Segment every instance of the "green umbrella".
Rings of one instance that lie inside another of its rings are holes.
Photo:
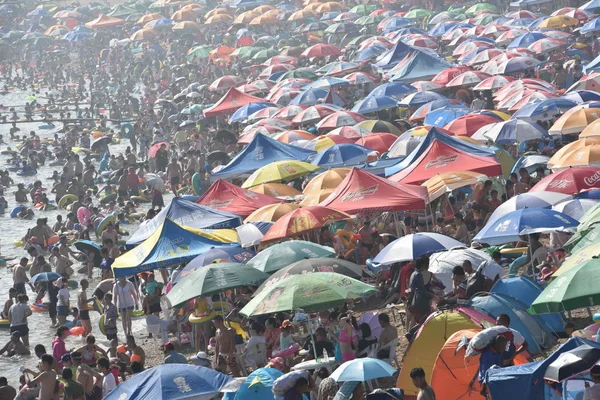
[[[340,274],[328,272],[316,272],[307,274],[292,275],[264,289],[251,300],[239,313],[249,317],[253,316],[300,309],[311,312],[321,311],[334,307],[342,307],[347,300],[364,298],[377,293],[377,288]]]
[[[568,250],[572,254],[583,248],[593,244],[599,242],[600,238],[600,225],[593,225],[582,228],[578,228],[577,232],[565,243],[563,247]]]
[[[424,9],[414,9],[410,11],[403,17],[413,19],[422,19],[431,15],[432,15],[432,12],[428,10]]]
[[[212,49],[208,46],[198,46],[189,50],[187,56],[188,61],[191,61],[196,58],[207,58],[209,57],[209,53]]]
[[[227,290],[244,286],[259,285],[268,278],[267,274],[250,267],[237,263],[217,263],[210,264],[195,270],[181,279],[166,296],[172,306],[177,306],[199,296],[207,296],[220,293]]]
[[[257,52],[252,56],[252,60],[261,63],[279,54],[279,52],[272,48],[267,49],[261,50]]]
[[[333,248],[306,241],[296,240],[292,240],[277,244],[263,250],[253,258],[248,261],[246,265],[267,273],[272,273],[293,263],[307,258],[328,257],[335,257],[335,252]]]
[[[472,6],[465,11],[466,14],[476,15],[485,12],[497,12],[498,10],[496,6],[492,4],[488,3],[477,3]]]
[[[577,228],[578,230],[587,228],[591,225],[597,222],[600,222],[600,202],[597,205],[587,210],[585,214],[580,218],[579,223],[580,223]]]
[[[318,75],[311,71],[306,69],[298,69],[296,70],[292,70],[287,72],[280,76],[277,80],[277,82],[279,82],[289,78],[314,80],[318,79]]]
[[[230,55],[231,56],[248,59],[254,56],[255,54],[264,49],[263,47],[249,46],[243,46],[245,47],[240,47],[235,49]]]
[[[555,278],[534,301],[531,306],[529,312],[538,314],[567,311],[596,305],[600,305],[600,263],[600,259],[595,257],[573,267],[563,274]]]
[[[366,5],[362,4],[356,6],[349,10],[349,12],[364,16],[366,16],[377,9],[376,5],[370,5],[372,4]]]
[[[362,16],[358,18],[354,21],[355,24],[360,25],[372,25],[377,24],[383,20],[383,16],[376,16],[368,15],[366,16]]]

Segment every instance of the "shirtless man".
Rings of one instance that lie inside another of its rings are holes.
[[[52,252],[51,259],[54,263],[55,268],[55,272],[60,275],[68,278],[73,272],[72,268],[73,262],[69,259],[61,254],[59,247],[53,247]]]
[[[145,352],[141,347],[136,345],[135,339],[132,335],[128,335],[126,345],[127,349],[130,353],[130,361],[136,361],[140,363],[143,369],[145,363]]]
[[[18,294],[17,290],[13,287],[9,289],[9,298],[5,303],[3,310],[1,314],[1,317],[5,319],[8,317],[8,314],[11,306],[15,303],[14,300]]]
[[[74,257],[79,256],[79,252],[74,252],[70,247],[68,243],[68,239],[65,235],[61,235],[59,239],[59,243],[58,247],[61,255],[66,258],[70,259],[70,255]]]
[[[102,232],[101,236],[102,242],[106,239],[111,239],[113,243],[117,243],[118,241],[118,234],[113,223],[110,221],[107,225],[106,229]]]
[[[172,157],[171,161],[167,166],[167,176],[170,182],[172,192],[174,193],[175,197],[178,197],[177,188],[178,190],[181,179],[182,174],[181,169],[176,157]]]
[[[76,369],[76,381],[82,385],[86,394],[86,399],[100,399],[102,394],[101,385],[103,377],[100,374],[88,366],[82,363],[82,354],[79,352],[73,352],[71,355],[72,362]]]
[[[0,351],[0,355],[6,354],[7,357],[11,357],[15,355],[29,355],[31,354],[29,350],[20,339],[20,332],[14,332],[11,336],[10,340]]]
[[[29,279],[27,275],[27,270],[28,258],[24,257],[20,259],[19,264],[13,267],[13,286],[16,290],[17,294],[26,294],[25,284],[29,282]]]
[[[90,285],[86,279],[82,279],[80,282],[81,291],[78,294],[77,300],[77,304],[80,312],[79,315],[81,321],[84,328],[84,331],[82,335],[84,337],[88,335],[92,332],[92,327],[89,314],[89,303],[94,299],[88,299],[86,291]]]
[[[116,243],[111,240],[113,239],[104,239],[103,242],[103,246],[108,249],[109,253],[109,256],[114,259],[116,259],[120,254],[119,248],[113,243]]]
[[[57,385],[57,373],[52,368],[55,359],[49,354],[44,354],[41,358],[41,363],[40,368],[42,372],[32,380],[30,379],[29,374],[25,376],[27,386],[31,388],[37,385],[40,387],[39,400],[55,400],[55,389]]]
[[[17,394],[17,392],[15,388],[9,385],[7,380],[6,377],[0,377],[0,399],[12,399],[16,398]]]
[[[365,263],[367,258],[371,257],[371,253],[374,246],[372,235],[372,230],[370,226],[370,221],[365,220],[363,226],[359,231],[360,236],[361,234],[360,250],[360,254],[361,258],[360,263],[363,264]]]
[[[235,330],[229,327],[225,326],[223,317],[221,315],[217,315],[212,321],[217,331],[215,338],[216,339],[215,352],[215,370],[226,373],[228,367],[234,377],[240,376],[238,367],[235,356],[235,337],[236,333]]]

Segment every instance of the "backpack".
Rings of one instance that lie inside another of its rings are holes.
[[[469,299],[473,297],[476,294],[484,291],[485,287],[486,276],[482,273],[486,265],[481,265],[477,270],[467,281],[466,296]]]

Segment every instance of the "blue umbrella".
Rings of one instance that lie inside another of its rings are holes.
[[[445,107],[434,110],[432,112],[428,113],[424,121],[424,125],[431,126],[443,127],[448,123],[463,115],[470,113],[470,109],[466,107]]]
[[[372,150],[362,146],[353,144],[337,144],[319,152],[311,161],[312,164],[322,167],[333,168],[337,167],[357,165],[365,162]]]
[[[444,108],[448,109],[453,108],[464,108],[467,106],[462,103],[454,99],[445,98],[445,99],[436,100],[428,102],[420,106],[412,115],[418,115],[422,118],[432,111],[437,109]]]
[[[63,38],[63,39],[73,43],[88,39],[92,37],[92,34],[84,32],[80,32],[72,31],[66,34]]]
[[[595,102],[600,101],[600,93],[595,91],[585,90],[578,90],[572,92],[566,93],[563,98],[574,102],[578,104],[589,102]]]
[[[335,11],[333,12],[328,12],[324,13],[322,17],[319,19],[322,21],[328,21],[332,20],[340,14],[340,12]]]
[[[595,190],[584,191],[578,194],[576,197],[580,199],[591,199],[600,200],[600,189],[593,189]]]
[[[35,284],[42,282],[50,282],[55,281],[61,278],[62,278],[62,276],[54,272],[43,272],[33,276],[30,281],[30,283]]]
[[[40,9],[37,8],[27,14],[27,16],[31,17],[36,16],[47,16],[50,14],[49,11],[40,8]]]
[[[550,98],[539,102],[525,105],[516,112],[513,116],[513,118],[521,119],[540,120],[552,119],[557,114],[561,114],[577,105],[576,101],[566,98]],[[567,98],[567,95],[563,96]]]
[[[492,245],[498,245],[518,241],[522,233],[537,231],[555,231],[571,229],[575,229],[579,223],[574,219],[565,214],[550,209],[530,208],[516,210],[501,216],[494,220],[487,223],[483,228],[472,240],[475,241],[485,243]]]
[[[354,56],[352,60],[355,62],[362,62],[370,60],[389,50],[386,47],[378,44],[375,44],[357,52]]]
[[[391,38],[392,40],[400,37],[401,36],[412,34],[423,34],[427,35],[428,33],[422,29],[414,27],[406,27],[408,28],[403,28],[395,32],[393,37]]]
[[[350,81],[344,79],[327,76],[324,76],[313,82],[307,85],[306,88],[319,88],[326,89],[335,87],[339,87],[346,86],[350,85]]]
[[[174,400],[181,399],[208,400],[213,398],[232,378],[226,375],[208,368],[183,364],[162,364],[137,374],[121,384],[106,396],[104,400],[131,399],[167,399]]]
[[[93,30],[83,25],[79,25],[75,27],[74,27],[71,32],[84,32],[92,34],[93,32]]]
[[[351,111],[359,113],[364,114],[375,112],[398,107],[399,102],[396,98],[387,96],[368,96],[355,104]]]
[[[251,115],[256,112],[268,107],[278,107],[275,104],[267,102],[258,102],[254,103],[250,103],[243,106],[236,111],[231,117],[229,122],[237,122],[245,120]]]
[[[398,262],[414,260],[424,255],[447,250],[456,247],[464,247],[464,244],[448,236],[435,233],[417,233],[407,235],[400,238],[387,245],[383,250],[379,252],[373,260],[374,264],[390,265]]]
[[[394,17],[390,19],[383,25],[382,30],[385,32],[389,32],[394,31],[405,28],[412,25],[415,25],[415,21],[413,20],[401,17]]]
[[[250,374],[246,379],[235,395],[234,400],[245,400],[249,399],[260,400],[275,400],[275,397],[272,391],[273,384],[275,380],[283,375],[282,371],[272,368],[260,368]]]
[[[503,25],[515,27],[521,27],[528,28],[533,22],[537,21],[531,18],[518,18],[507,22]]]
[[[442,37],[445,33],[457,28],[471,28],[475,25],[466,23],[446,22],[442,22],[433,27],[429,32],[429,35],[433,37]]]
[[[578,49],[572,49],[572,48],[566,50],[565,54],[570,57],[573,58],[577,57],[581,60],[586,61],[591,61],[591,57],[586,53],[585,52]]]
[[[400,101],[400,105],[408,107],[418,107],[430,102],[437,100],[447,100],[449,99],[445,96],[436,92],[428,91],[419,92],[410,94]]]
[[[173,20],[172,20],[168,18],[162,18],[152,21],[145,25],[146,28],[157,28],[169,26],[173,25]]]
[[[366,357],[368,358],[360,358],[345,362],[332,373],[330,377],[337,382],[344,382],[353,381],[364,382],[375,379],[394,376],[393,375],[396,371],[396,369],[386,362],[382,360]]]
[[[579,7],[578,8],[582,10],[589,11],[594,10],[600,8],[600,0],[591,0]]]
[[[408,94],[416,92],[417,90],[414,86],[401,82],[388,82],[373,89],[369,95],[374,97],[385,96],[394,97],[398,99],[402,98]]]
[[[180,272],[172,283],[176,283],[191,272],[206,265],[216,262],[230,262],[243,263],[254,257],[256,254],[252,251],[244,249],[239,246],[227,248],[213,248],[191,260]]]
[[[540,155],[533,154],[519,157],[516,161],[510,172],[513,173],[518,173],[520,168],[526,168],[530,174],[533,172],[539,167],[547,168],[547,163],[551,157]]]
[[[580,31],[580,33],[585,34],[598,31],[600,30],[600,17],[598,17],[594,19],[589,21],[585,24],[583,26]]]
[[[508,49],[521,47],[525,48],[537,41],[543,38],[547,38],[548,36],[540,32],[529,32],[516,37],[507,47]]]

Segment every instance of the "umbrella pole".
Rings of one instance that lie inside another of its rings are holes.
[[[397,237],[399,238],[400,236],[399,222],[398,220],[397,213],[394,211],[393,213],[394,223],[396,230]]]
[[[307,313],[308,326],[308,330],[311,338],[312,346],[315,359],[315,361],[318,360],[318,356],[316,351],[316,347],[315,338],[313,334],[312,326],[311,321],[310,313]]]
[[[533,264],[534,262],[533,257],[533,253],[531,247],[531,236],[532,235],[528,234],[528,248],[530,260],[530,264],[531,268],[530,271],[532,271],[532,276],[534,267]],[[527,266],[525,266],[526,270],[525,272],[526,276],[530,276],[529,273],[530,272],[526,269],[530,268]]]

